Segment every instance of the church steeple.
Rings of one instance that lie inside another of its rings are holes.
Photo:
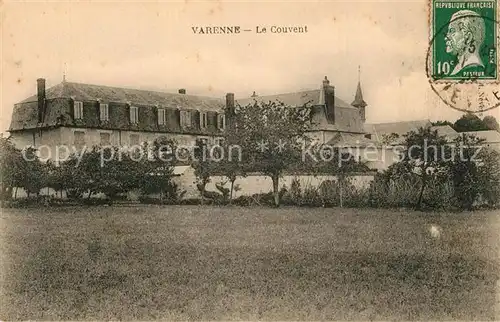
[[[355,96],[354,101],[350,104],[353,106],[359,109],[359,113],[363,122],[365,122],[366,118],[365,113],[365,108],[368,104],[364,101],[361,87],[360,76],[360,67],[358,67],[358,82]]]

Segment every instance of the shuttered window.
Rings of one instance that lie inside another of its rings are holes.
[[[80,149],[84,147],[85,145],[85,132],[81,131],[74,131],[74,146],[78,149]]]
[[[74,104],[74,119],[83,119],[83,102],[79,101],[75,101]]]
[[[192,123],[191,118],[191,111],[180,111],[180,122],[182,127],[190,127]]]
[[[103,146],[107,146],[111,144],[111,139],[110,141],[111,135],[110,133],[101,132],[100,135],[100,144]]]
[[[130,146],[132,146],[139,145],[140,139],[138,134],[131,134],[130,137]]]
[[[207,114],[206,112],[200,112],[200,128],[203,129],[207,128],[208,123],[208,119]]]
[[[100,120],[103,121],[109,121],[109,108],[108,104],[99,103],[100,111]]]
[[[217,119],[217,125],[219,129],[224,130],[226,126],[226,121],[225,114],[218,114]]]
[[[139,123],[138,122],[138,108],[133,106],[131,106],[130,109],[130,123],[135,124]]]
[[[158,125],[165,125],[166,123],[166,116],[165,109],[158,109]]]

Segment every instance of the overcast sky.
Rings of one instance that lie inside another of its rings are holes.
[[[237,98],[248,97],[254,91],[261,95],[319,88],[325,74],[336,88],[337,96],[350,103],[354,97],[358,76],[358,65],[361,65],[361,80],[367,107],[368,122],[386,122],[417,119],[456,119],[460,113],[442,104],[430,88],[424,69],[428,40],[428,15],[426,1],[376,2],[264,3],[213,2],[206,3],[187,1],[176,3],[47,3],[3,3],[2,32],[1,114],[0,131],[5,131],[9,125],[13,104],[35,93],[37,77],[46,78],[49,87],[61,82],[64,69],[68,81],[116,86],[161,90],[175,92],[180,88],[186,88],[189,94],[195,94],[222,97],[227,92],[234,92]],[[307,26],[308,32],[303,34],[258,34],[251,32],[234,35],[198,35],[193,33],[191,26],[237,26],[254,30],[258,26]],[[498,118],[498,110],[489,112]]]

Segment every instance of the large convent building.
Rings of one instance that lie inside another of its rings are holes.
[[[36,148],[45,146],[39,151],[43,159],[44,154],[56,155],[55,147],[64,145],[77,147],[99,145],[130,146],[153,141],[161,137],[171,138],[183,145],[194,145],[197,139],[205,140],[210,144],[215,144],[219,139],[223,138],[227,120],[236,104],[243,106],[254,101],[280,101],[290,106],[302,106],[308,103],[312,108],[312,118],[313,126],[309,135],[318,143],[340,146],[373,147],[383,151],[386,135],[395,133],[401,136],[409,131],[422,127],[431,126],[430,120],[377,124],[367,124],[365,119],[367,104],[363,98],[361,85],[359,81],[351,104],[335,96],[335,88],[325,76],[319,88],[312,90],[266,96],[253,95],[247,98],[236,99],[233,93],[227,93],[225,99],[191,95],[181,88],[177,93],[172,93],[84,84],[64,81],[47,89],[45,79],[38,79],[36,94],[16,104],[13,111],[9,131],[13,142],[20,148],[31,146]],[[378,170],[389,166],[385,160],[380,162],[371,162],[368,166]],[[448,132],[452,128],[435,127],[440,131]]]

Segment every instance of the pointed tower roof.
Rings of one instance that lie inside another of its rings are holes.
[[[367,105],[363,98],[361,86],[361,84],[358,80],[358,83],[357,88],[354,100],[351,104],[352,106],[357,107],[366,107]]]
[[[367,104],[363,99],[362,91],[361,86],[361,81],[360,83],[361,77],[361,67],[359,64],[358,69],[358,83],[356,92],[354,100],[351,104],[353,106],[359,108],[363,108],[367,106]]]

